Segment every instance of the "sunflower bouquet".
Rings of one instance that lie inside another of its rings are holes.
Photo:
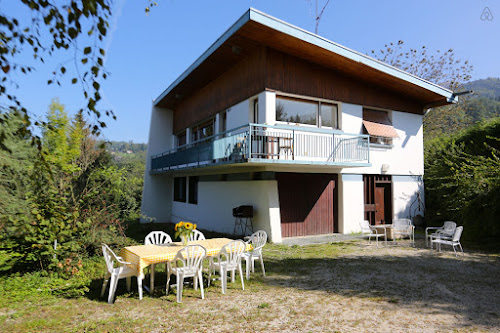
[[[185,222],[181,221],[175,225],[175,238],[180,238],[185,246],[187,243],[187,239],[191,236],[193,232],[196,228],[196,224],[191,223],[189,222]]]

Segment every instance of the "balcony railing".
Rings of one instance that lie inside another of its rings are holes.
[[[159,172],[189,168],[203,167],[223,164],[244,163],[278,163],[319,164],[349,166],[364,166],[369,165],[369,135],[349,134],[337,131],[303,127],[283,126],[273,126],[258,124],[248,124],[165,152],[152,157],[151,172]]]

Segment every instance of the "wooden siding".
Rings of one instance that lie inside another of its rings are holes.
[[[337,191],[336,187],[337,175],[333,174],[309,174],[287,173],[277,173],[281,218],[281,228],[283,237],[301,236],[309,235],[330,234],[338,231],[337,218]]]
[[[217,78],[198,90],[194,92],[192,96],[181,102],[174,111],[174,133],[180,131],[214,115],[256,94],[261,92],[265,89],[264,82],[264,57],[265,55],[263,48],[244,58]]]
[[[360,80],[349,77],[339,72],[269,48],[267,52],[266,63],[266,88],[273,90],[294,94],[321,98],[361,105],[422,114],[422,105],[406,96],[392,92],[382,87],[366,83]]]
[[[189,95],[180,95],[174,110],[174,133],[181,131],[267,89],[287,93],[327,99],[343,102],[375,107],[421,114],[422,106],[410,98],[391,92],[384,88],[366,83],[333,70],[278,51],[271,48],[257,47],[253,53],[242,55],[240,61],[225,71],[215,79],[196,90],[191,90]]]

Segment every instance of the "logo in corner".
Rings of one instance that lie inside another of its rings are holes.
[[[481,20],[486,21],[492,21],[493,19],[493,15],[489,7],[485,7],[481,15]]]

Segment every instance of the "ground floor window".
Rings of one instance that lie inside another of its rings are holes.
[[[191,176],[190,178],[189,176],[189,197],[188,202],[191,204],[197,204],[198,202],[198,189],[199,177],[195,176]]]
[[[186,177],[175,177],[174,180],[174,201],[182,202],[186,202]]]

